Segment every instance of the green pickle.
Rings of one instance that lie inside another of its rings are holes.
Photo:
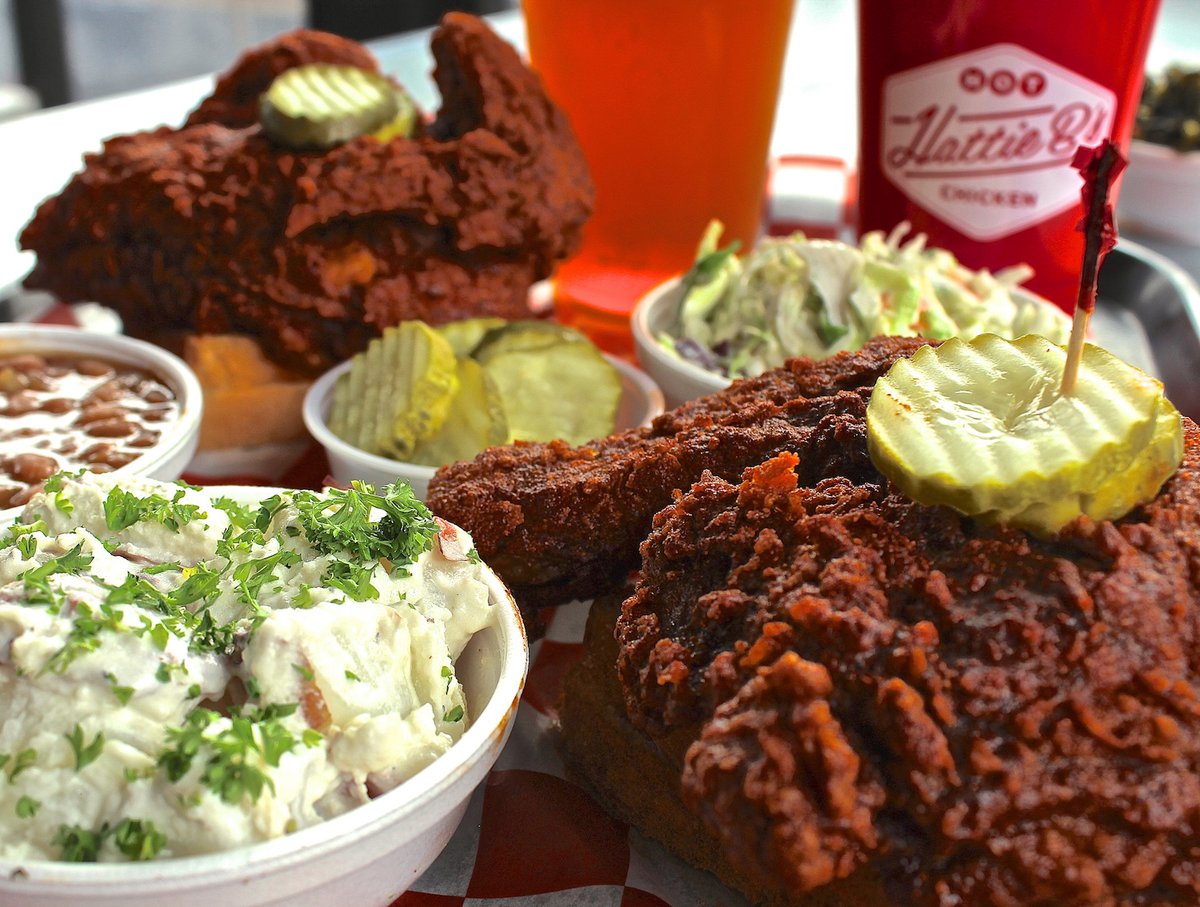
[[[1083,514],[1094,520],[1117,519],[1154,496],[1183,459],[1182,417],[1164,396],[1161,383],[1097,346],[1085,344],[1075,391],[1064,396],[1059,390],[1065,359],[1064,348],[1032,334],[1011,342],[986,333],[969,341],[952,339],[898,361],[876,385],[867,410],[868,446],[874,464],[903,492],[920,503],[947,506],[986,522],[1004,523],[1044,535],[1054,533]]]
[[[259,117],[265,133],[276,142],[294,149],[327,149],[370,133],[381,140],[412,135],[417,117],[416,107],[406,93],[381,74],[351,66],[315,63],[288,69],[275,78],[268,90],[260,98]]]
[[[478,318],[432,327],[416,320],[388,328],[357,356],[335,386],[328,419],[331,430],[349,443],[370,453],[434,467],[469,458],[487,448],[519,439],[529,441],[561,438],[577,444],[612,433],[622,392],[620,373],[581,333],[555,323]]]
[[[444,338],[422,322],[412,321],[385,330],[383,336],[372,341],[367,350],[355,356],[350,369],[341,376],[334,392],[334,405],[343,404],[347,410],[343,415],[331,408],[330,427],[340,438],[369,453],[408,460],[419,442],[441,429],[451,410],[459,385],[457,362],[453,350]]]

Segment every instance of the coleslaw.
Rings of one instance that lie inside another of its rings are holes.
[[[831,240],[809,239],[801,233],[764,240],[744,258],[738,258],[736,244],[718,248],[722,225],[713,220],[701,240],[694,265],[684,277],[682,297],[674,323],[656,339],[667,350],[706,369],[734,378],[757,375],[797,355],[818,358],[858,349],[870,338],[881,335],[971,338],[988,331],[1010,339],[1032,332],[1062,344],[1070,333],[1070,318],[1060,308],[1019,286],[1033,271],[1022,264],[993,273],[966,268],[947,250],[927,247],[924,234],[905,240],[910,225],[902,224],[886,236],[879,231],[864,235],[858,247]]]

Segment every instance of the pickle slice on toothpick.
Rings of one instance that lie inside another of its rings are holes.
[[[868,447],[874,464],[902,491],[920,503],[948,506],[984,521],[999,522],[1043,534],[1055,533],[1080,515],[1097,520],[1116,519],[1153,498],[1183,459],[1182,417],[1164,396],[1161,383],[1102,349],[1084,342],[1101,260],[1117,239],[1107,190],[1125,162],[1110,141],[1095,148],[1080,148],[1073,163],[1083,174],[1085,255],[1071,339],[1066,349],[1033,334],[1011,342],[986,333],[968,342],[952,339],[896,362],[874,388],[867,410]]]
[[[1085,344],[1073,394],[1058,393],[1066,356],[1065,349],[1032,334],[1011,342],[987,333],[967,342],[956,339],[919,350],[910,360],[900,360],[877,384],[868,407],[868,447],[875,465],[904,493],[921,503],[946,505],[987,522],[998,522],[1050,534],[1082,514],[1097,520],[1118,518],[1143,501],[1151,499],[1181,461],[1183,449],[1180,415],[1163,395],[1161,383],[1098,347]]]

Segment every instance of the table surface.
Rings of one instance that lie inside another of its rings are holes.
[[[578,655],[584,609],[570,606],[555,616],[546,639],[534,646],[529,683],[514,732],[491,782],[473,795],[466,818],[440,860],[398,904],[403,907],[484,903],[490,895],[515,904],[663,905],[740,903],[706,874],[693,873],[652,841],[626,834],[561,778],[561,767],[546,741],[563,667]],[[38,204],[79,168],[81,154],[98,148],[104,136],[178,123],[212,88],[208,76],[41,112],[0,126],[0,290],[19,281],[32,265],[32,256],[17,250],[15,238]],[[773,156],[795,154],[853,160],[857,142],[855,23],[853,0],[798,0],[771,149]],[[436,108],[438,98],[430,76],[427,30],[376,41],[371,46],[385,70],[406,85],[423,108]],[[1165,0],[1150,67],[1191,56],[1200,62],[1200,4],[1193,0]],[[487,867],[514,865],[533,848],[562,858],[554,888],[547,890],[544,861],[529,861],[524,879],[489,877]],[[1136,237],[1200,278],[1200,247]],[[495,29],[520,48],[525,46],[523,23],[517,12],[490,17]],[[603,860],[569,860],[569,855],[593,845],[599,835],[612,843]],[[515,855],[510,842],[523,842],[527,850]],[[518,883],[528,883],[520,898],[511,897]]]

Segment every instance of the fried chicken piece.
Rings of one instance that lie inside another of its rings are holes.
[[[303,31],[285,36],[245,55],[182,127],[111,138],[58,195],[46,201],[21,236],[21,245],[39,255],[25,285],[49,290],[65,300],[95,299],[118,310],[130,332],[154,338],[164,332],[243,333],[259,339],[266,353],[282,365],[310,375],[350,356],[387,326],[415,317],[433,323],[484,315],[527,317],[527,289],[577,246],[580,228],[591,212],[592,191],[583,156],[564,116],[514,50],[474,17],[449,13],[433,37],[435,76],[444,100],[437,119],[415,136],[382,142],[366,135],[324,152],[288,150],[265,137],[250,101],[285,67],[313,61],[376,65],[364,48],[336,37]]]
[[[575,448],[563,442],[523,443],[487,450],[471,461],[441,468],[430,484],[428,503],[433,511],[470,531],[483,558],[510,586],[525,612],[578,597],[590,597],[622,581],[637,563],[638,547],[649,531],[654,514],[708,471],[736,481],[744,469],[783,451],[804,451],[799,473],[806,484],[837,473],[864,480],[878,476],[865,451],[863,419],[871,387],[899,356],[909,355],[928,341],[915,338],[879,338],[857,351],[822,360],[798,359],[758,377],[739,381],[720,392],[688,403],[655,419],[653,423]]]
[[[1006,527],[983,527],[947,508],[921,506],[877,482],[839,475],[805,488],[803,448],[750,469],[739,486],[709,475],[657,517],[643,550],[638,585],[616,622],[619,677],[637,742],[611,741],[621,752],[661,741],[660,756],[675,761],[681,799],[719,844],[721,856],[756,898],[798,905],[834,880],[856,876],[864,865],[889,888],[888,899],[862,903],[949,907],[1195,904],[1200,897],[1200,429],[1185,418],[1185,461],[1156,499],[1116,522],[1078,521],[1048,542]],[[628,808],[639,793],[616,792]]]

